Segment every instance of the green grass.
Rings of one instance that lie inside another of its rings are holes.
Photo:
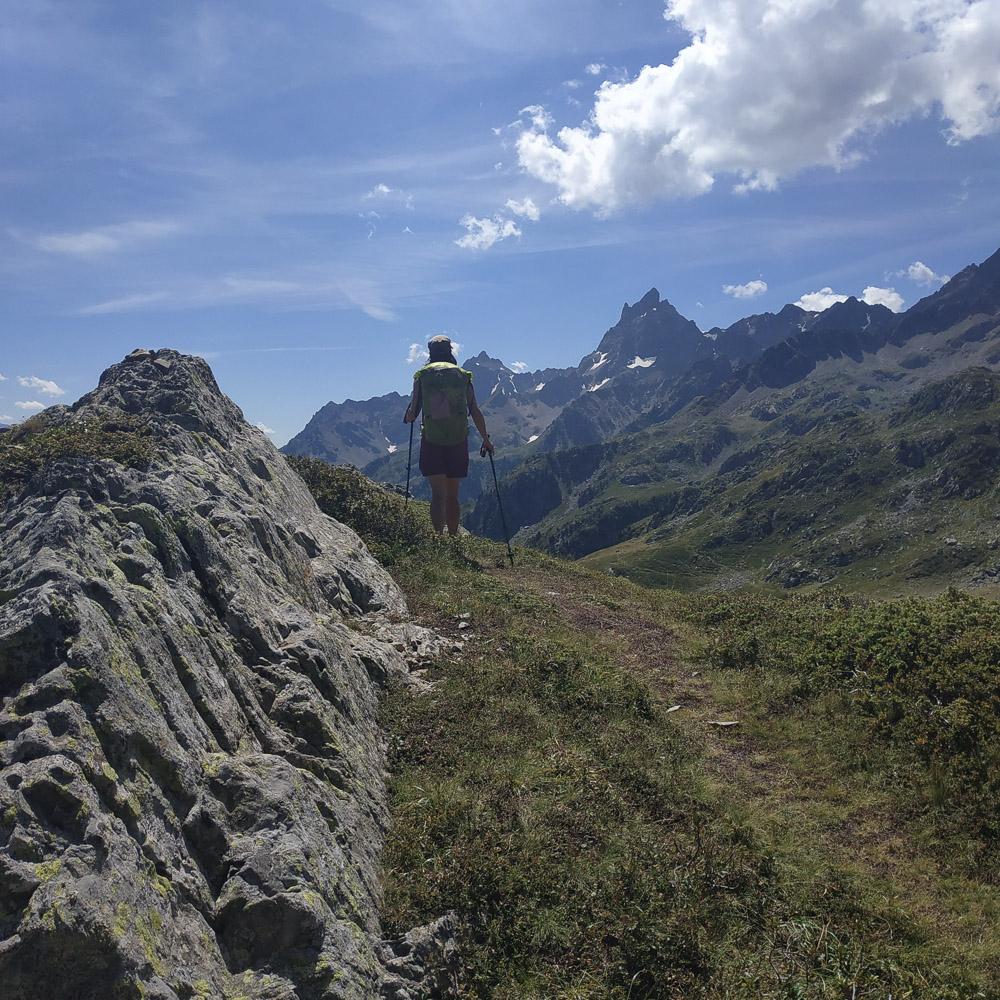
[[[309,478],[325,510],[338,517],[360,510],[355,526],[372,546],[386,548],[417,619],[458,634],[456,616],[466,614],[473,639],[463,652],[434,665],[428,692],[391,691],[384,717],[391,739],[392,824],[384,855],[385,923],[397,933],[453,910],[459,915],[463,996],[510,998],[781,998],[992,998],[997,956],[956,913],[965,905],[991,929],[1000,925],[990,887],[958,873],[950,884],[935,868],[909,894],[892,892],[902,869],[879,868],[877,829],[871,844],[838,843],[837,824],[892,801],[883,772],[894,740],[870,690],[856,703],[835,657],[812,679],[788,664],[750,662],[739,635],[768,632],[753,617],[767,613],[777,639],[785,607],[754,604],[754,597],[702,598],[642,590],[633,584],[520,549],[516,570],[503,570],[503,548],[474,538],[444,542],[429,536],[424,506],[410,504],[414,527],[399,538],[399,497],[373,489],[357,472],[312,467]],[[745,729],[706,736],[696,707],[671,715],[666,708],[700,682],[671,660],[671,650],[701,652],[717,702],[701,712],[737,709]],[[775,656],[790,654],[817,629],[835,628],[840,612],[835,605],[791,618],[788,639]],[[916,693],[927,687],[919,670],[899,673]],[[876,619],[866,619],[854,650],[870,642]],[[384,504],[384,516],[370,517],[360,498]],[[945,646],[950,617],[932,617]],[[919,768],[931,761],[915,750],[904,760]],[[916,711],[893,724],[918,727],[921,714]],[[941,829],[942,842],[959,843],[958,831]],[[845,760],[841,732],[858,754]],[[913,866],[925,864],[916,843]],[[831,631],[829,655],[839,651]]]
[[[861,744],[845,750],[857,766],[884,771],[898,790],[902,807],[929,820],[953,850],[959,840],[971,846],[961,851],[982,878],[990,877],[1000,857],[1000,603],[951,589],[939,597],[874,602],[836,593],[794,597],[745,592],[704,597],[691,602],[691,616],[707,630],[707,659],[720,670],[749,672],[766,679],[771,689],[767,707],[773,713],[829,698],[844,699],[843,717],[853,719]]]

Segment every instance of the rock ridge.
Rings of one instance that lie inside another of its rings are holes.
[[[447,918],[394,944],[381,940],[378,855],[386,822],[385,747],[377,716],[379,690],[393,673],[407,674],[405,655],[393,647],[391,629],[407,615],[403,595],[353,531],[320,513],[302,480],[218,387],[206,361],[164,350],[135,352],[103,373],[98,387],[71,407],[54,407],[37,418],[42,428],[78,422],[113,424],[127,415],[141,420],[153,446],[147,468],[130,468],[109,460],[54,462],[0,508],[0,979],[11,1000],[110,998],[296,1000],[439,995],[449,975],[425,981],[432,956],[454,952]],[[363,617],[376,616],[383,639],[364,634]]]

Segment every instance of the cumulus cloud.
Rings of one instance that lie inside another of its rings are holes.
[[[828,286],[816,291],[804,294],[793,304],[807,311],[818,312],[824,311],[833,305],[847,300],[850,296],[843,294],[836,293]]]
[[[18,401],[14,403],[15,407],[25,411],[33,412],[42,410],[46,408],[46,404],[39,401],[32,400],[30,401]]]
[[[39,378],[35,376],[19,376],[17,379],[19,385],[25,388],[34,389],[46,395],[57,397],[65,395],[65,391],[53,381]]]
[[[254,425],[257,429],[261,430],[264,434],[269,435],[273,435],[275,432],[275,430],[262,422],[258,421]]]
[[[517,216],[526,218],[534,222],[538,221],[540,217],[540,211],[534,201],[530,197],[526,197],[519,201],[512,199],[508,199],[505,206],[512,213]]]
[[[749,299],[754,298],[766,292],[768,288],[767,283],[762,280],[756,279],[743,284],[727,284],[722,286],[723,293],[738,299]]]
[[[904,304],[904,298],[893,288],[883,288],[875,286],[867,286],[862,293],[862,300],[868,305],[882,305],[894,312],[900,312]]]
[[[7,381],[7,377],[0,373],[0,382],[2,382]]]
[[[47,234],[33,237],[30,241],[42,251],[82,257],[96,256],[122,250],[138,243],[161,239],[178,233],[181,227],[177,223],[169,221],[134,221],[126,223],[106,226],[84,231]]]
[[[606,68],[605,64],[597,62],[589,63],[585,68],[585,71],[588,75],[597,76]]]
[[[897,276],[905,276],[915,283],[928,287],[941,286],[951,278],[947,275],[937,274],[933,269],[921,261],[914,261],[904,272],[897,272]]]
[[[520,361],[516,361],[510,365],[511,370],[517,373],[525,373],[530,370],[529,366],[526,362]]]
[[[429,359],[429,353],[426,347],[419,343],[415,342],[410,344],[409,351],[405,362],[409,365],[421,363]]]
[[[691,41],[670,63],[644,67],[632,81],[602,84],[588,122],[548,135],[550,121],[542,109],[533,108],[532,125],[518,137],[519,162],[529,174],[556,187],[564,204],[605,213],[649,199],[695,196],[707,192],[720,176],[734,179],[737,190],[774,189],[781,180],[813,166],[845,168],[859,159],[858,139],[920,114],[935,113],[944,121],[947,141],[955,144],[1000,129],[1000,5],[994,0],[744,0],[668,0],[665,16],[690,33]]]
[[[486,250],[501,241],[510,237],[520,237],[523,233],[514,221],[504,218],[498,214],[492,217],[478,218],[468,213],[459,222],[467,231],[466,235],[454,241],[456,245],[464,249],[477,250]]]
[[[378,183],[364,195],[365,199],[370,199],[388,196],[396,191],[392,187],[384,183]]]

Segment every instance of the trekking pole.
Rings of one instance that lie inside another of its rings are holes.
[[[411,469],[413,434],[414,425],[415,421],[411,421],[410,426],[407,467],[406,490],[404,504],[404,514],[408,509],[408,503],[410,496],[410,483]]]
[[[509,561],[512,569],[514,565],[514,559],[510,543],[509,531],[507,525],[501,499],[495,466],[492,452],[487,452],[485,446],[481,451],[482,454],[488,454],[490,460],[497,498],[499,511],[501,518]]]

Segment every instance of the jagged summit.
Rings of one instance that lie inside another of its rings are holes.
[[[150,446],[148,460],[132,465],[90,455],[48,463],[0,507],[0,734],[0,844],[0,978],[6,995],[24,1000],[119,995],[167,1000],[195,996],[265,998],[397,995],[398,978],[385,972],[395,953],[379,938],[377,860],[385,819],[384,742],[377,720],[379,689],[390,673],[407,671],[399,652],[347,626],[347,619],[382,612],[405,615],[403,595],[351,530],[320,513],[300,477],[218,388],[207,362],[170,351],[136,351],[104,373],[97,388],[70,407],[53,407],[19,432],[22,447],[68,428],[140,428]]]
[[[630,305],[626,302],[623,307],[619,321],[621,323],[631,320],[648,310],[656,308],[660,302],[660,294],[654,286],[637,302],[633,305]]]

